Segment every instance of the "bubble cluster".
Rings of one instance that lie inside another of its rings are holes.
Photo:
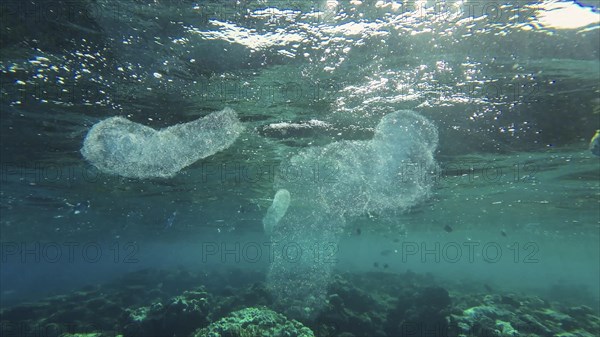
[[[106,173],[132,178],[172,177],[182,169],[203,158],[210,156],[231,146],[243,130],[243,126],[238,119],[235,111],[229,108],[190,122],[175,125],[159,130],[117,116],[106,119],[94,125],[89,131],[85,139],[81,152],[86,159],[100,170]]]
[[[291,157],[284,165],[313,167],[329,167],[327,179],[315,179],[311,175],[298,180],[280,179],[276,182],[276,188],[288,190],[292,200],[286,213],[272,230],[273,242],[293,242],[298,248],[298,258],[293,261],[284,258],[274,259],[268,275],[268,283],[282,303],[296,303],[299,308],[310,308],[317,311],[325,302],[324,298],[335,259],[335,251],[327,248],[336,245],[347,221],[371,212],[402,211],[414,206],[426,198],[434,182],[431,178],[437,170],[434,154],[438,141],[437,129],[430,121],[413,111],[403,110],[386,115],[378,124],[373,140],[367,141],[344,141],[305,150]]]

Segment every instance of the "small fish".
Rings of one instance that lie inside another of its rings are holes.
[[[77,215],[82,213],[86,213],[87,211],[90,207],[90,201],[88,200],[84,202],[80,202],[72,206],[72,208],[73,214]]]
[[[379,263],[378,262],[374,262],[373,266],[376,268],[379,268]]]
[[[252,210],[248,207],[243,205],[239,205],[237,212],[237,213],[242,214],[244,214],[249,212]]]
[[[493,292],[493,291],[492,287],[487,284],[485,284],[483,285],[485,289],[489,292]]]
[[[448,232],[449,233],[453,231],[453,228],[449,225],[445,225],[444,227],[444,231]]]
[[[356,235],[361,235],[362,232],[360,228],[357,228],[356,231]]]
[[[8,290],[2,291],[2,295],[5,296],[13,295],[17,293],[16,290],[12,289],[10,290]]]
[[[397,253],[397,250],[395,250],[387,249],[382,251],[381,250],[380,255],[384,256],[388,256],[392,254],[393,253]]]
[[[400,241],[399,238],[394,238],[393,241],[394,243],[398,243]]]
[[[383,266],[384,269],[387,269],[389,266],[386,262]]]
[[[168,229],[172,227],[176,219],[177,213],[177,211],[175,211],[167,218],[165,226],[163,229],[164,230]]]
[[[594,136],[592,138],[589,145],[589,148],[593,155],[600,156],[600,129],[598,130],[596,130],[596,132]]]
[[[505,230],[501,230],[500,233],[503,237],[507,237],[507,234]]]

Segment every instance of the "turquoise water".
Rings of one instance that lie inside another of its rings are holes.
[[[600,16],[597,1],[186,1],[2,1],[0,133],[0,335],[16,335],[14,326],[75,327],[68,332],[97,332],[107,336],[211,336],[204,328],[239,309],[264,306],[304,324],[318,336],[429,336],[426,329],[405,328],[411,325],[444,328],[435,336],[595,336],[600,326],[600,158],[589,150],[590,142],[600,124]],[[179,307],[168,307],[175,295],[195,304],[194,319]],[[278,335],[264,326],[235,335]],[[290,202],[272,200],[279,189],[290,191]],[[191,291],[202,293],[210,305],[200,306]]]

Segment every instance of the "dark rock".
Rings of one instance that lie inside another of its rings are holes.
[[[387,335],[400,336],[420,336],[433,335],[441,337],[452,336],[454,329],[448,323],[447,317],[449,313],[447,309],[451,305],[451,300],[448,293],[445,289],[438,287],[427,287],[411,293],[407,291],[400,296],[394,310],[390,311],[387,317],[386,329]]]
[[[128,309],[129,314],[123,317],[121,322],[125,335],[130,336],[148,336],[157,335],[161,336],[174,335],[181,336],[188,335],[197,329],[208,325],[210,318],[210,298],[202,286],[194,290],[186,291],[181,295],[172,298],[164,304],[159,302],[155,302],[148,307],[143,307],[132,309]]]
[[[512,294],[507,294],[509,295],[502,295],[500,301],[500,303],[504,304],[509,305],[516,308],[520,307],[521,305],[520,301],[516,298],[516,296]]]

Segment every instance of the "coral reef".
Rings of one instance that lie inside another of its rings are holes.
[[[167,336],[171,335],[182,336],[188,335],[198,326],[208,325],[210,312],[210,306],[209,295],[202,286],[198,288],[190,291],[184,291],[182,295],[173,297],[164,303],[158,302],[153,303],[149,306],[141,307],[133,309],[127,309],[121,320],[121,324],[123,331],[126,336]]]
[[[506,292],[475,284],[448,283],[437,279],[430,274],[373,272],[361,273],[335,273],[329,286],[323,309],[310,320],[293,320],[303,314],[287,317],[279,313],[275,302],[265,286],[263,273],[241,269],[225,269],[195,274],[181,269],[169,271],[147,269],[132,273],[111,283],[87,287],[73,293],[46,298],[34,303],[27,303],[0,310],[0,325],[3,336],[41,335],[55,337],[127,337],[140,336],[247,337],[274,336],[371,337],[382,336],[495,337],[595,337],[600,329],[598,310],[582,304],[575,305],[566,302],[552,301],[534,296]],[[288,302],[291,312],[305,310],[302,303]]]
[[[257,308],[251,307],[234,312],[218,321],[211,324],[206,328],[198,330],[193,336],[196,337],[314,337],[314,333],[299,322],[294,320],[289,320],[284,316],[266,308]]]

